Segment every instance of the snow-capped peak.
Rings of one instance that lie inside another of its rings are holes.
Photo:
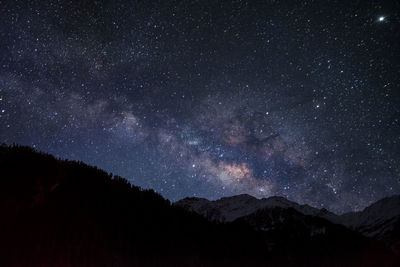
[[[175,203],[175,205],[181,206],[188,210],[196,212],[210,219],[225,222],[229,222],[241,217],[246,216],[260,209],[278,207],[287,209],[288,208],[292,208],[306,215],[319,216],[328,219],[336,217],[335,214],[317,209],[307,205],[301,205],[294,202],[290,201],[283,197],[277,196],[261,199],[245,194],[228,197],[224,197],[215,201],[211,201],[201,198],[185,198]]]

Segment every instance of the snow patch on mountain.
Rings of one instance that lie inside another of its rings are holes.
[[[183,207],[184,209],[198,213],[209,219],[224,222],[231,222],[241,217],[246,216],[264,208],[270,208],[279,207],[285,209],[292,208],[305,215],[317,216],[336,222],[338,216],[324,209],[320,210],[307,205],[301,205],[294,202],[290,201],[283,197],[276,196],[268,198],[258,199],[252,196],[245,194],[230,197],[226,197],[213,201],[202,198],[185,198],[175,203],[175,205]]]
[[[339,219],[340,223],[350,228],[358,231],[362,233],[367,236],[374,237],[382,237],[389,231],[393,230],[394,226],[400,222],[400,196],[396,195],[397,196],[388,197],[380,200],[364,209],[363,211],[357,212],[352,212],[341,215]]]

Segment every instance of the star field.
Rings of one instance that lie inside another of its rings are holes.
[[[189,195],[213,199],[246,192],[259,198],[280,195],[294,201],[339,212],[361,209],[382,197],[400,193],[400,4],[395,1],[129,1],[16,1],[0,1],[0,142],[28,145],[64,158],[80,160],[119,175],[144,188],[152,188],[173,202]]]

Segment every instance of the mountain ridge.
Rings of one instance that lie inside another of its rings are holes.
[[[211,219],[215,219],[223,222],[226,221],[233,221],[238,218],[249,214],[261,208],[268,207],[275,207],[275,206],[288,208],[291,207],[307,215],[319,216],[333,221],[338,215],[335,214],[325,209],[318,209],[306,204],[299,204],[289,200],[281,196],[273,196],[266,198],[259,199],[247,194],[242,194],[230,197],[225,197],[212,201],[202,198],[190,197],[184,198],[174,203],[174,205],[185,207],[192,211],[197,211],[201,214],[201,210],[207,207],[213,209],[230,208],[225,206],[231,204],[232,206],[227,212],[217,211],[224,217],[218,218],[208,218]],[[229,214],[229,210],[234,212],[233,214]],[[238,205],[248,205],[241,207]],[[248,204],[253,204],[253,206],[249,206]]]
[[[130,184],[127,180],[80,162],[57,159],[49,154],[40,153],[29,147],[12,146],[0,146],[0,213],[3,217],[0,221],[0,265],[7,266],[230,266],[381,266],[382,262],[390,265],[398,260],[389,250],[372,240],[344,227],[337,226],[324,219],[302,214],[294,209],[270,208],[254,217],[254,212],[246,218],[224,223],[212,222],[199,215],[174,205],[152,190],[145,190]],[[238,196],[238,203],[253,203],[254,199],[248,196]],[[267,223],[268,231],[252,226],[259,220]],[[274,219],[273,225],[264,220],[266,215]],[[278,197],[273,202],[290,205]],[[229,205],[229,199],[224,199],[225,205]]]
[[[400,254],[400,195],[395,195],[381,199],[360,211],[347,213],[338,215],[325,209],[318,209],[305,204],[302,205],[287,199],[281,196],[274,196],[267,198],[258,199],[252,196],[245,194],[229,197],[225,197],[212,201],[202,198],[185,198],[174,203],[174,205],[180,206],[187,210],[197,213],[212,221],[226,222],[230,222],[253,215],[258,212],[267,209],[279,208],[288,209],[293,209],[302,214],[321,218],[325,219],[334,224],[339,224],[364,235],[384,242],[390,246],[393,251]]]

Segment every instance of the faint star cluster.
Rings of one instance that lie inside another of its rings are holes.
[[[189,195],[213,199],[246,192],[259,198],[279,195],[295,201],[340,212],[360,209],[382,197],[400,193],[400,4],[395,1],[180,1],[34,1],[0,1],[0,142],[24,144],[63,158],[81,160],[127,178],[134,184],[155,190],[173,202]]]

